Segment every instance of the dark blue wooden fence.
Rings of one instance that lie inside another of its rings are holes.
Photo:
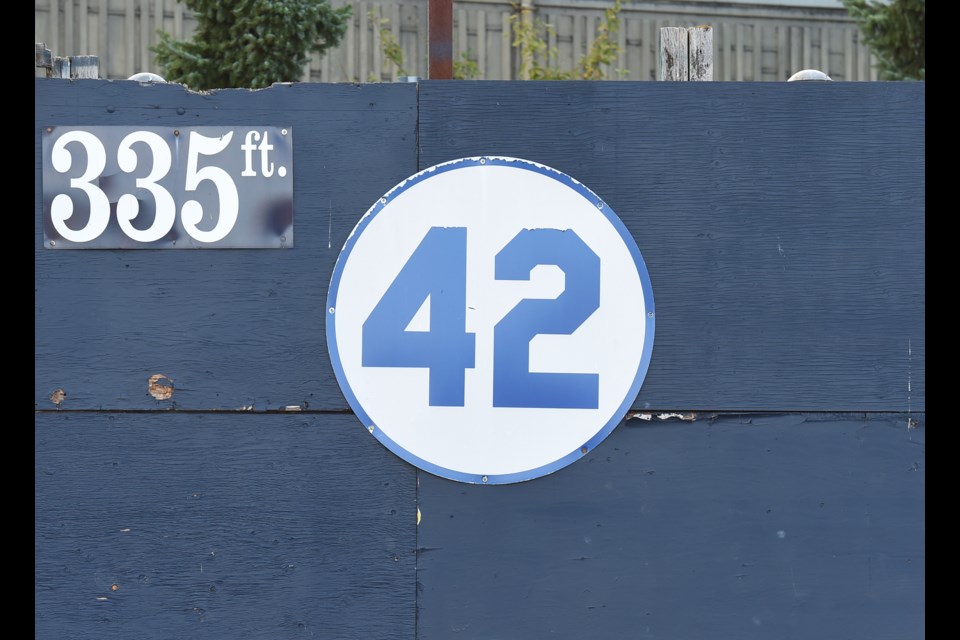
[[[429,82],[391,85],[283,84],[264,91],[226,90],[200,95],[169,84],[36,80],[36,381],[36,626],[38,638],[696,638],[922,637],[924,597],[924,85],[920,83],[566,83]],[[415,470],[380,446],[353,417],[334,379],[324,340],[324,304],[332,267],[350,230],[375,199],[420,168],[470,155],[510,155],[556,167],[604,195],[636,238],[650,272],[658,308],[653,362],[633,409],[649,414],[627,420],[588,457],[550,476],[518,485],[479,487],[446,481]],[[53,251],[42,248],[40,136],[45,125],[286,125],[294,127],[294,250]],[[147,391],[147,379],[157,372],[174,379],[173,397],[158,402]],[[695,412],[694,421],[659,420],[658,412]]]

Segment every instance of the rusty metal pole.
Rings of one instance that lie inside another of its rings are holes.
[[[429,0],[428,11],[428,51],[429,63],[428,78],[433,80],[438,79],[453,79],[452,14],[452,0]]]

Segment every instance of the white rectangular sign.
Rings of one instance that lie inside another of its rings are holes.
[[[293,152],[291,127],[213,127],[50,126],[42,129],[43,242],[47,249],[289,248],[293,246]]]

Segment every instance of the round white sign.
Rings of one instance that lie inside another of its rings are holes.
[[[654,304],[648,273],[635,241],[610,206],[582,184],[556,169],[525,160],[501,157],[473,157],[432,166],[398,184],[368,210],[346,241],[334,269],[328,296],[326,334],[333,367],[343,393],[365,427],[396,455],[427,472],[457,481],[494,484],[518,482],[546,475],[575,461],[598,445],[619,423],[637,395],[649,365],[654,336]]]

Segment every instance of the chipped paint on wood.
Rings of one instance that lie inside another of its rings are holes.
[[[151,376],[148,380],[148,393],[156,400],[168,400],[173,397],[174,387],[173,380],[164,375],[159,373]]]
[[[632,414],[628,415],[627,419],[638,419],[647,421],[651,421],[655,417],[660,420],[663,421],[675,418],[684,421],[695,421],[697,416],[696,412],[661,412],[655,414],[651,412],[637,412]]]
[[[696,417],[696,412],[676,412],[670,413],[665,412],[657,414],[657,418],[662,421],[674,418],[684,421],[695,421]]]
[[[66,397],[66,393],[62,388],[58,388],[51,394],[49,398],[51,402],[59,408],[62,403]]]

